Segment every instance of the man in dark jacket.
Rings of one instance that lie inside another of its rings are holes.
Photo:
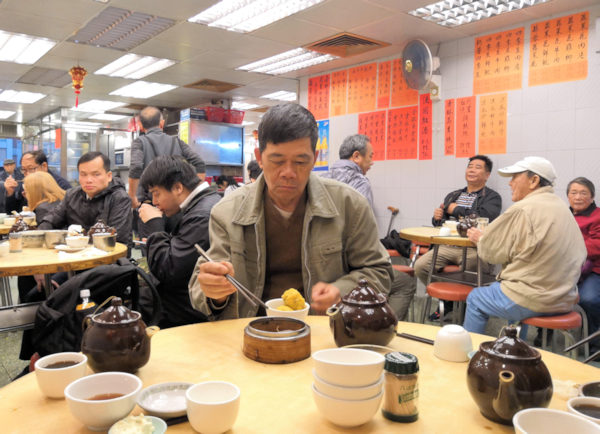
[[[117,229],[117,241],[131,247],[132,243],[132,220],[131,201],[122,182],[118,178],[113,179],[108,157],[99,152],[88,152],[80,157],[77,164],[79,175],[80,186],[67,191],[63,201],[49,214],[45,216],[39,225],[39,229],[57,229],[66,228],[72,224],[80,224],[86,231],[101,218],[108,226]]]
[[[207,251],[209,246],[208,223],[212,207],[219,201],[220,197],[206,182],[202,182],[196,177],[194,168],[179,157],[161,156],[154,159],[142,174],[141,185],[152,193],[154,206],[142,204],[139,211],[141,220],[151,229],[152,233],[147,240],[147,255],[150,271],[160,281],[159,290],[163,306],[163,317],[159,325],[164,328],[206,321],[206,317],[191,306],[188,290],[188,284],[198,257],[194,245],[198,244]],[[171,216],[181,211],[181,219],[169,234],[165,229],[163,214]]]
[[[0,174],[0,181],[5,181],[10,175],[17,181],[22,180],[24,177],[20,170],[16,166],[16,162],[12,159],[5,159],[3,165],[3,170]]]
[[[467,184],[465,188],[453,191],[446,196],[443,203],[435,209],[432,220],[433,226],[440,226],[452,217],[456,220],[474,213],[481,217],[488,217],[490,222],[497,218],[501,212],[502,202],[500,195],[492,189],[486,187],[486,183],[490,176],[493,164],[491,160],[485,155],[476,155],[470,158],[465,174]],[[462,265],[463,248],[443,245],[439,247],[436,263],[436,269],[441,270],[447,265]],[[426,285],[433,256],[432,249],[415,262],[415,275]],[[477,251],[473,249],[467,249],[466,270],[477,270]],[[436,311],[429,319],[435,320],[439,317]],[[487,271],[488,265],[483,263],[483,271]],[[451,308],[445,310],[450,312]]]
[[[38,171],[48,172],[62,189],[67,190],[71,188],[71,184],[65,179],[53,171],[49,169],[46,154],[42,151],[30,151],[23,154],[21,158],[21,171],[24,177],[31,173]],[[16,182],[19,180],[10,175],[5,181],[6,198],[5,203],[6,212],[17,211],[21,211],[22,207],[28,203],[23,194],[23,184]]]

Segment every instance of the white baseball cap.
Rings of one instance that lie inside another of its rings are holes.
[[[523,172],[530,171],[544,178],[553,184],[557,177],[554,167],[547,159],[535,156],[529,156],[510,166],[499,169],[498,171],[501,176],[509,177],[514,174]]]

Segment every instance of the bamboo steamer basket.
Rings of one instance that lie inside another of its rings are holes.
[[[252,321],[244,328],[243,352],[246,357],[262,363],[277,364],[293,363],[307,358],[311,355],[310,327],[302,321],[294,318],[276,317],[263,317]]]

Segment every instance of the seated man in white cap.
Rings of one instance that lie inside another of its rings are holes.
[[[549,161],[540,157],[527,157],[515,164],[498,170],[500,176],[513,177],[509,183],[514,204],[488,226],[483,233],[477,228],[469,229],[468,238],[477,245],[478,255],[486,262],[503,265],[496,282],[488,286],[476,288],[468,295],[464,326],[469,332],[484,333],[489,316],[504,318],[514,323],[530,317],[549,315],[571,311],[577,299],[576,284],[587,253],[583,238],[576,222],[566,203],[555,194],[552,186],[556,178],[555,170]],[[526,337],[527,328],[522,326],[521,337]]]

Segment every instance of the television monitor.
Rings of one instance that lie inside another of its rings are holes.
[[[207,165],[226,165],[243,166],[243,128],[241,127],[207,122],[190,120],[190,144],[193,149],[197,151]]]

